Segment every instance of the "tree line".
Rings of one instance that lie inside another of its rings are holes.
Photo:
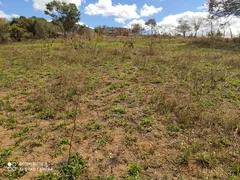
[[[10,21],[4,18],[0,18],[0,44],[8,41],[23,41],[21,40],[36,38],[34,39],[52,38],[57,36],[61,34],[66,37],[69,33],[74,31],[81,33],[87,27],[77,24],[80,19],[80,12],[74,3],[67,3],[54,0],[54,1],[46,4],[45,14],[50,16],[53,19],[49,22],[43,18],[39,18],[34,16],[28,18],[23,16],[17,17],[19,18],[14,18]]]
[[[52,20],[50,22],[43,18],[40,18],[33,16],[29,18],[22,16],[14,18],[10,21],[4,18],[0,18],[0,44],[9,41],[22,41],[22,40],[35,38],[36,39],[51,38],[56,37],[60,35],[67,37],[69,33],[73,32],[84,33],[85,29],[90,30],[86,26],[82,26],[78,24],[81,14],[79,10],[74,3],[67,3],[60,1],[54,0],[51,2],[46,4],[45,14],[50,16]],[[175,34],[181,34],[184,38],[189,31],[194,31],[194,36],[192,33],[191,36],[197,37],[198,32],[204,21],[208,23],[210,27],[210,31],[207,35],[212,37],[215,36],[221,36],[225,33],[220,30],[222,26],[227,24],[227,21],[225,24],[221,24],[217,32],[214,32],[214,21],[220,17],[233,16],[240,16],[240,0],[226,0],[222,1],[216,0],[208,0],[206,5],[208,10],[209,14],[208,18],[203,19],[199,18],[195,19],[194,22],[188,22],[187,20],[181,19],[178,20],[178,24],[175,29]],[[133,34],[137,35],[146,30],[145,28],[147,26],[151,34],[156,34],[160,28],[157,24],[155,19],[150,19],[145,22],[145,26],[144,28],[139,24],[133,24],[131,30]],[[127,34],[126,28],[110,28],[106,26],[99,26],[94,29],[95,33],[104,34],[110,34],[114,32],[121,35],[123,34]]]

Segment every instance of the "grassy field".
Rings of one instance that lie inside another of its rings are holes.
[[[240,48],[239,44],[205,40],[159,37],[155,38],[151,37],[97,37],[92,41],[76,38],[65,40],[52,40],[16,43],[0,46],[0,179],[13,179],[18,178],[23,180],[34,179],[42,180],[71,179],[110,180],[118,179],[139,180],[184,179],[223,179],[236,180],[240,178]],[[53,171],[42,171],[30,169],[34,166],[22,162],[45,162]],[[14,162],[15,170],[9,170],[7,166],[8,162]],[[71,146],[71,156],[68,155]]]

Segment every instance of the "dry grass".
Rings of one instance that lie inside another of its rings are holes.
[[[78,174],[80,179],[216,179],[240,179],[240,142],[240,66],[238,41],[234,42],[219,40],[210,41],[206,39],[183,39],[163,37],[133,37],[129,39],[122,37],[97,37],[91,41],[86,41],[81,38],[74,38],[66,40],[52,40],[27,43],[19,43],[0,46],[0,138],[0,168],[1,179],[9,179],[19,177],[23,179],[30,179],[34,177],[41,179],[72,179],[65,174],[73,167],[59,164],[68,160],[68,152],[73,124],[73,120],[77,114],[77,125],[72,144],[72,151],[77,153],[82,157],[74,156],[72,162],[79,162],[81,166]],[[8,161],[17,162],[47,162],[52,164],[55,171],[49,174],[36,171],[24,172],[20,171],[8,172],[6,164]],[[64,171],[57,169],[63,167]]]

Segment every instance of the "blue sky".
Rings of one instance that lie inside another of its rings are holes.
[[[78,5],[82,13],[81,17],[81,21],[91,27],[94,27],[99,25],[116,26],[125,26],[129,23],[134,20],[141,20],[145,21],[151,18],[155,18],[158,22],[162,21],[164,17],[171,15],[184,13],[184,12],[189,11],[196,12],[204,10],[198,8],[202,6],[207,1],[205,0],[147,0],[97,0],[85,0],[85,2],[82,0],[65,0],[68,2],[74,2]],[[50,19],[50,17],[44,15],[43,8],[44,3],[51,0],[0,0],[1,3],[0,8],[0,16],[6,16],[9,18],[13,16],[13,14],[22,15],[28,17],[35,16]],[[145,4],[147,5],[145,9],[146,9],[144,17],[141,14],[141,10]],[[157,12],[153,13],[153,9],[149,9],[154,7]],[[135,11],[133,6],[133,4],[137,5]],[[122,16],[123,13],[127,13],[123,17]],[[120,2],[121,6],[118,6]]]

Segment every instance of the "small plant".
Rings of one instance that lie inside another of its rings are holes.
[[[59,145],[69,145],[70,144],[70,140],[67,138],[61,138],[59,142]]]
[[[129,171],[129,175],[136,177],[140,177],[139,176],[140,173],[142,168],[140,164],[136,163],[132,164],[131,163]]]
[[[12,107],[9,100],[7,101],[6,102],[4,106],[4,110],[8,111],[9,112],[17,111],[15,110],[16,109]]]
[[[198,163],[204,167],[208,167],[209,168],[213,167],[213,166],[215,163],[215,161],[213,157],[212,156],[205,152],[201,152],[203,153],[199,153],[196,155],[196,159]]]
[[[62,164],[61,164],[60,168],[60,172],[65,180],[68,180],[79,179],[79,177],[83,175],[85,167],[86,167],[86,161],[80,156],[79,156],[77,152],[76,154],[72,155],[69,159],[69,161]]]
[[[113,139],[108,135],[106,134],[104,134],[101,136],[102,137],[96,140],[96,144],[97,148],[101,148],[105,146],[109,143],[112,142]]]
[[[56,112],[49,110],[47,111],[45,111],[41,112],[39,116],[41,120],[42,119],[45,120],[54,119],[56,115]]]
[[[3,124],[5,120],[4,118],[0,118],[0,126],[3,125]]]
[[[224,146],[226,147],[231,145],[231,143],[229,139],[225,137],[223,137],[222,139],[221,137],[220,143]]]
[[[177,160],[179,164],[186,165],[188,164],[190,159],[189,160],[190,156],[190,153],[188,149],[187,151],[178,156]]]
[[[147,118],[143,119],[140,123],[140,126],[144,128],[148,128],[152,126],[153,122],[152,123],[152,118]]]
[[[137,143],[137,138],[133,136],[125,136],[125,137],[124,141],[126,145],[131,145],[135,143],[136,141]]]
[[[12,117],[10,117],[6,119],[5,124],[6,128],[9,129],[14,129],[16,125],[17,121]]]
[[[0,149],[0,168],[5,167],[3,166],[7,165],[7,159],[12,153],[12,148],[7,148],[5,149]]]
[[[182,132],[182,128],[179,126],[167,126],[166,129],[168,134],[171,135],[177,135]]]
[[[42,144],[41,141],[40,141],[36,139],[35,139],[31,141],[30,142],[29,144],[31,148],[35,147],[39,147],[43,145]]]
[[[101,124],[99,123],[95,120],[90,120],[88,123],[87,128],[92,131],[100,130],[101,128]]]
[[[9,180],[18,179],[26,174],[28,172],[26,170],[17,166],[16,168],[15,166],[15,169],[11,171],[10,169],[10,171],[6,171],[4,174],[4,177],[8,178]]]
[[[14,133],[13,134],[14,139],[15,138],[23,135],[26,133],[30,132],[34,130],[34,128],[30,127],[26,127],[22,129],[21,130]]]
[[[117,114],[125,114],[126,112],[125,108],[123,107],[117,107],[112,110],[112,111]]]
[[[240,163],[238,163],[234,164],[231,168],[231,172],[230,170],[231,174],[235,175],[240,176]]]
[[[157,78],[150,79],[152,80],[150,82],[153,84],[160,84],[164,83],[164,79],[163,79],[159,77]]]

